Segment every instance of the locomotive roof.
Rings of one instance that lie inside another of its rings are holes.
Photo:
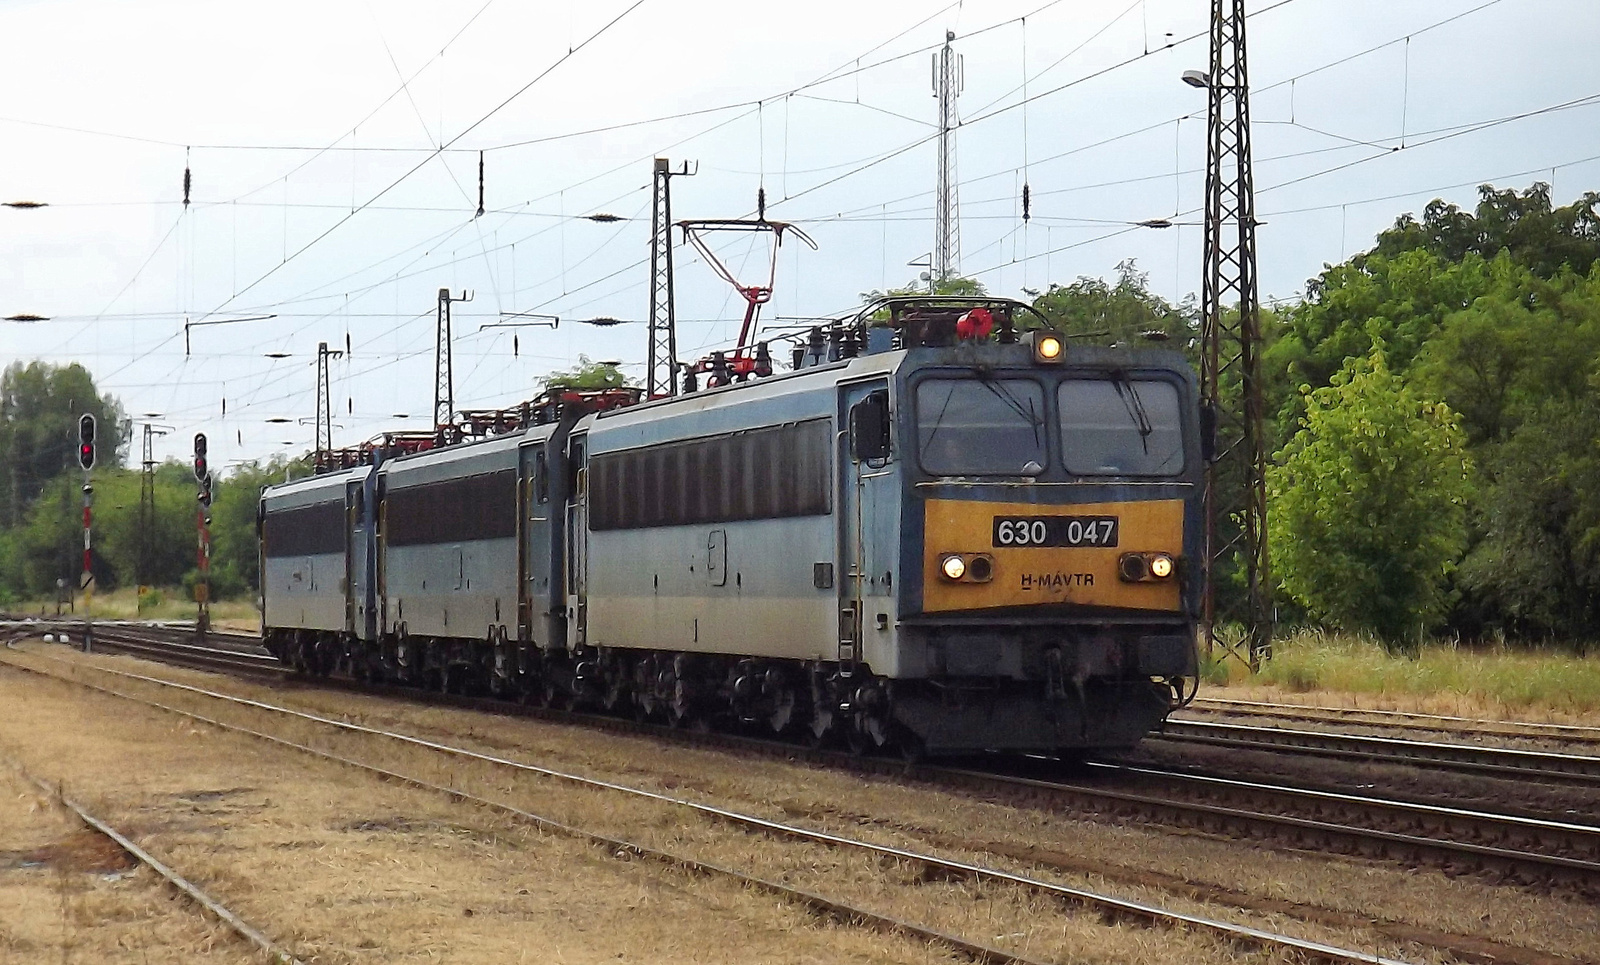
[[[371,466],[362,466],[310,476],[271,485],[263,489],[262,500],[269,500],[283,508],[313,504],[333,499],[342,500],[346,482],[364,480],[371,471]]]

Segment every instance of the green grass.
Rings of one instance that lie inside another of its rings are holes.
[[[1266,685],[1293,692],[1337,692],[1422,698],[1447,697],[1484,710],[1524,711],[1532,709],[1577,715],[1600,712],[1600,656],[1581,657],[1553,648],[1488,644],[1472,646],[1443,641],[1424,644],[1415,657],[1391,654],[1375,641],[1352,636],[1303,630],[1274,642],[1273,656],[1253,677],[1236,664],[1227,668],[1231,685]],[[1207,682],[1214,682],[1219,673],[1212,667]]]

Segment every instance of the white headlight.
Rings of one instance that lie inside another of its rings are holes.
[[[1172,558],[1166,555],[1157,555],[1150,560],[1150,574],[1157,579],[1166,579],[1173,573],[1174,565]]]
[[[941,570],[946,578],[953,581],[959,581],[965,575],[967,567],[965,562],[959,555],[950,555],[943,558],[941,562]]]

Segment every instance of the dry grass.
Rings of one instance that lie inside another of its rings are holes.
[[[52,805],[7,767],[0,767],[0,962],[142,963],[179,960],[200,963],[237,963],[255,960],[248,947],[234,941],[230,932],[205,918],[199,910],[176,899],[157,875],[140,867],[102,836],[82,828],[68,812]]]
[[[1349,703],[1367,697],[1367,706],[1423,710],[1476,717],[1581,722],[1600,714],[1600,654],[1581,658],[1565,651],[1496,645],[1468,646],[1445,642],[1426,643],[1415,657],[1392,654],[1368,638],[1303,630],[1274,642],[1273,656],[1255,676],[1235,661],[1213,668],[1207,696],[1235,696],[1228,689],[1251,688],[1272,692],[1321,696],[1324,702]]]
[[[151,603],[152,597],[146,596],[146,605],[141,608],[134,587],[126,587],[105,593],[95,592],[92,601],[92,614],[97,618],[110,619],[191,620],[196,616],[196,605],[182,587],[156,588],[155,593],[160,602]],[[213,601],[210,608],[214,627],[251,632],[259,630],[260,621],[253,597]],[[6,609],[11,613],[54,616],[57,608],[53,599],[21,601]],[[86,610],[85,598],[80,594],[77,599],[75,612],[63,611],[63,616],[83,616]]]
[[[0,670],[0,702],[22,712],[0,719],[0,738],[51,770],[104,813],[265,931],[319,963],[441,961],[484,963],[535,961],[584,962],[947,962],[950,956],[906,939],[819,923],[802,910],[718,879],[701,879],[649,863],[624,861],[577,841],[548,836],[436,795],[393,786],[339,767],[70,687]]]
[[[1155,874],[1265,899],[1301,901],[1353,915],[1396,920],[1442,931],[1488,936],[1582,958],[1600,959],[1600,910],[1584,904],[1427,872],[1411,872],[1355,861],[1310,858],[1190,835],[1123,827],[975,801],[957,795],[705,752],[565,727],[316,691],[273,692],[163,667],[161,675],[193,679],[375,725],[392,726],[486,750],[880,841],[1037,874],[1041,869],[1026,857],[1044,849],[1073,859],[1048,875],[1066,883],[1112,889],[1133,898],[1287,930],[1293,934],[1418,958],[1430,957],[1416,949],[1396,949],[1375,933],[1266,919],[1134,882],[1134,876]],[[647,808],[540,780],[510,777],[503,771],[359,738],[330,736],[321,726],[296,725],[249,711],[236,718],[279,733],[290,731],[316,743],[582,824],[833,893],[855,895],[868,906],[1046,957],[1151,961],[1232,958],[1230,951],[1159,931],[1104,927],[1085,916],[1034,907],[1031,899],[948,883],[912,885],[893,877],[904,872],[816,848],[782,847],[652,806]],[[992,851],[1009,858],[972,849],[975,827]],[[216,705],[194,697],[195,708],[221,714]]]

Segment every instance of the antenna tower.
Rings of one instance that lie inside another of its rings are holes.
[[[964,57],[954,52],[951,45],[957,35],[952,31],[946,31],[946,43],[933,57],[933,88],[938,101],[939,121],[937,192],[932,274],[937,281],[960,274],[960,238],[958,187],[956,175],[956,152],[955,129],[959,124],[956,106],[957,97],[964,88]]]
[[[651,279],[647,372],[647,399],[675,395],[677,390],[675,377],[676,365],[675,298],[673,272],[671,226],[670,179],[675,176],[691,174],[685,161],[679,171],[671,171],[668,158],[656,158],[654,162],[651,249],[650,259]]]
[[[1264,419],[1260,359],[1261,340],[1246,55],[1244,0],[1212,0],[1209,71],[1205,78],[1185,78],[1209,90],[1202,326],[1201,397],[1215,415],[1217,438],[1215,456],[1206,474],[1205,627],[1208,655],[1218,648],[1255,668],[1270,652],[1274,615],[1267,548]],[[1227,592],[1220,600],[1215,589],[1221,582],[1245,587],[1244,596]],[[1219,626],[1242,625],[1244,636],[1218,635]]]

